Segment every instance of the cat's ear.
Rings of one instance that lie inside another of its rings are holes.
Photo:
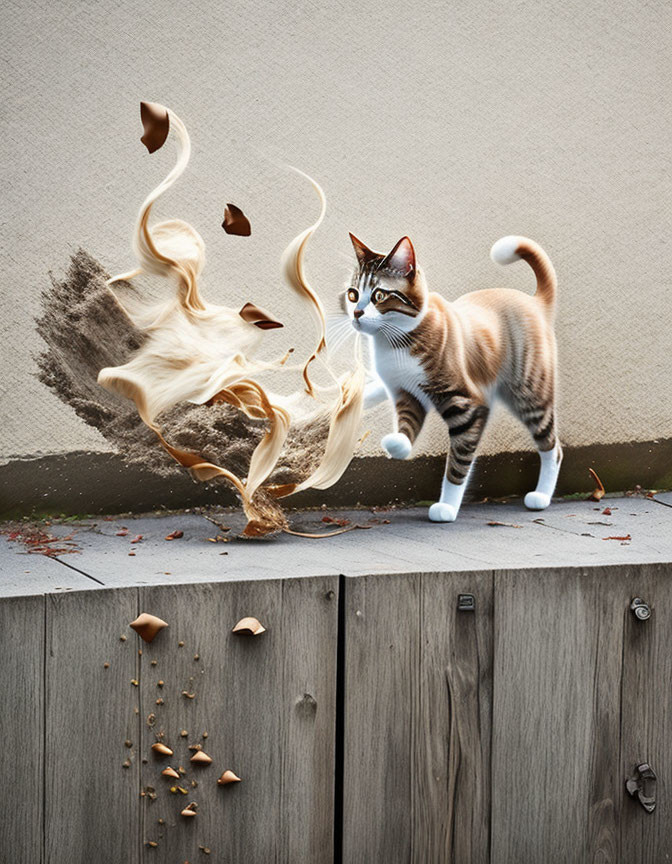
[[[406,236],[401,238],[381,264],[381,269],[388,268],[391,270],[400,272],[404,276],[408,277],[415,273],[416,267],[415,251],[410,239]]]
[[[378,256],[364,244],[353,234],[349,233],[350,238],[356,254],[359,263],[362,264],[367,261]]]

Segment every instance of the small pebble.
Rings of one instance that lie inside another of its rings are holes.
[[[141,656],[142,656],[143,652],[142,649],[138,649],[138,655]]]
[[[110,664],[107,662],[103,664],[104,668],[106,669],[110,667]]]
[[[157,683],[158,688],[159,687],[163,687],[164,686],[164,682],[163,680],[159,680]]]
[[[132,746],[132,742],[128,739],[126,739],[124,743],[124,746],[128,748],[131,748]]]
[[[131,679],[131,684],[136,687],[138,686],[138,682],[139,683],[137,679]]]
[[[150,661],[152,666],[156,666],[157,665],[157,661],[158,660],[154,659]]]
[[[202,736],[204,739],[208,738],[208,732],[206,731],[204,732],[203,732]]]
[[[156,699],[156,704],[159,705],[163,705],[164,703],[164,702],[163,698],[160,698]]]
[[[120,641],[124,642],[127,641],[127,636],[123,634],[121,635],[120,636]]]
[[[131,763],[129,759],[126,759],[122,764],[123,767],[125,768],[129,768],[131,767]]]
[[[182,729],[180,733],[181,737],[186,737],[188,736],[188,732],[186,729]]]
[[[147,841],[146,846],[151,848],[155,848],[158,847],[158,843],[154,841]]]
[[[195,654],[194,657],[194,661],[198,661],[200,659],[199,654]]]
[[[179,641],[178,643],[178,647],[184,647],[184,641]]]

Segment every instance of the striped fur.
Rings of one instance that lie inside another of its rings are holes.
[[[510,289],[489,289],[468,293],[452,303],[428,291],[409,238],[403,238],[387,256],[372,251],[351,235],[358,261],[345,303],[355,328],[371,337],[375,370],[394,404],[396,418],[394,439],[395,455],[410,452],[410,446],[401,446],[399,436],[405,436],[412,445],[421,430],[427,412],[434,408],[447,424],[450,442],[442,500],[444,496],[452,502],[448,510],[455,515],[494,400],[499,399],[525,424],[541,454],[553,453],[550,465],[545,458],[538,488],[525,501],[536,509],[550,501],[562,453],[556,434],[556,346],[553,325],[557,279],[550,259],[539,245],[523,237],[506,237],[493,245],[492,259],[505,265],[521,258],[529,264],[537,277],[537,293],[532,296]]]

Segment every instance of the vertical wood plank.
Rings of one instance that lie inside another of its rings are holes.
[[[138,676],[138,657],[133,638],[120,641],[120,634],[132,634],[127,625],[137,616],[137,589],[129,588],[47,596],[46,710],[45,823],[46,863],[51,864],[114,864],[139,862],[138,751],[139,715],[134,712],[138,705],[138,688],[131,683]],[[122,766],[127,758],[132,763],[128,769]]]
[[[420,576],[412,575],[368,576],[345,580],[345,697],[343,795],[343,860],[349,864],[360,864],[406,862],[410,860],[412,846],[414,777],[413,746],[419,686],[419,618]]]
[[[420,864],[486,863],[490,861],[490,753],[492,708],[492,572],[455,574],[423,574],[421,578],[420,640],[420,695],[413,756],[415,764],[414,815],[412,860]],[[475,595],[475,612],[458,611],[458,598],[461,593]]]
[[[13,753],[13,766],[10,770],[11,786],[5,784],[6,804],[1,808],[0,823],[0,860],[20,864],[40,864],[43,860],[43,784],[44,692],[45,597],[39,596],[0,599],[0,694],[0,728],[6,752]]]
[[[584,600],[592,610],[592,626],[595,632],[595,663],[594,667],[589,751],[591,756],[588,784],[587,859],[593,864],[619,864],[623,860],[620,841],[620,823],[623,800],[623,787],[616,755],[620,749],[621,719],[620,713],[623,643],[623,610],[627,600],[627,588],[625,575],[620,568],[593,568],[581,583]]]
[[[625,630],[622,697],[621,790],[624,797],[621,824],[622,860],[638,864],[654,861],[672,861],[672,565],[650,564],[629,568],[629,592],[625,598],[624,609]],[[640,804],[626,794],[623,784],[640,762],[648,762],[657,774],[657,805],[653,814],[647,814]],[[642,598],[652,608],[652,617],[646,621],[638,621],[627,607],[634,596]]]
[[[279,860],[283,862],[310,862],[314,864],[330,864],[333,860],[335,743],[339,581],[338,577],[286,580],[283,584],[283,632],[288,635],[284,646],[284,712],[282,810],[281,819],[282,853]]]
[[[145,850],[145,862],[196,861],[207,848],[216,860],[244,861],[250,864],[295,860],[328,861],[331,856],[336,636],[338,578],[334,576],[291,583],[275,580],[148,588],[142,590],[142,609],[160,616],[170,624],[142,656],[143,751],[148,761],[143,767],[142,788],[152,787],[157,797],[145,796],[143,838],[159,845]],[[258,637],[236,636],[230,632],[240,617],[256,616],[268,630]],[[199,744],[213,759],[212,765],[200,769],[190,763],[190,746]],[[150,751],[151,744],[159,735],[175,752],[174,758],[157,760]],[[233,769],[243,782],[220,788],[215,781],[225,769]],[[160,772],[168,765],[186,771],[181,781],[165,779]],[[198,816],[189,820],[179,815],[182,808],[192,800],[198,804]],[[172,785],[186,789],[187,794],[169,792]],[[146,725],[150,712],[157,717],[153,726]],[[194,693],[192,700],[181,692]]]
[[[620,862],[617,831],[621,794],[615,756],[618,751],[621,659],[624,581],[615,568],[593,568],[589,570],[509,571],[495,575],[495,649],[493,753],[492,858],[500,864],[542,860],[548,864],[564,864],[568,861]]]

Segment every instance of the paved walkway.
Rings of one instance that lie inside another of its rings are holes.
[[[325,539],[307,539],[286,534],[254,541],[237,537],[245,522],[239,511],[213,513],[212,517],[230,530],[221,530],[202,514],[179,512],[165,515],[109,517],[37,527],[59,540],[48,542],[34,534],[32,545],[5,533],[0,538],[0,597],[123,586],[312,576],[335,574],[354,576],[375,573],[441,572],[660,562],[672,562],[672,492],[649,499],[638,497],[610,498],[598,503],[586,501],[559,501],[542,513],[527,512],[520,502],[465,505],[456,524],[439,525],[428,522],[425,508],[374,511],[310,511],[291,514],[293,530],[324,534],[340,527],[330,518],[368,527]],[[54,557],[26,552],[36,546],[55,550]],[[184,536],[173,540],[164,539],[173,531],[182,531]]]

